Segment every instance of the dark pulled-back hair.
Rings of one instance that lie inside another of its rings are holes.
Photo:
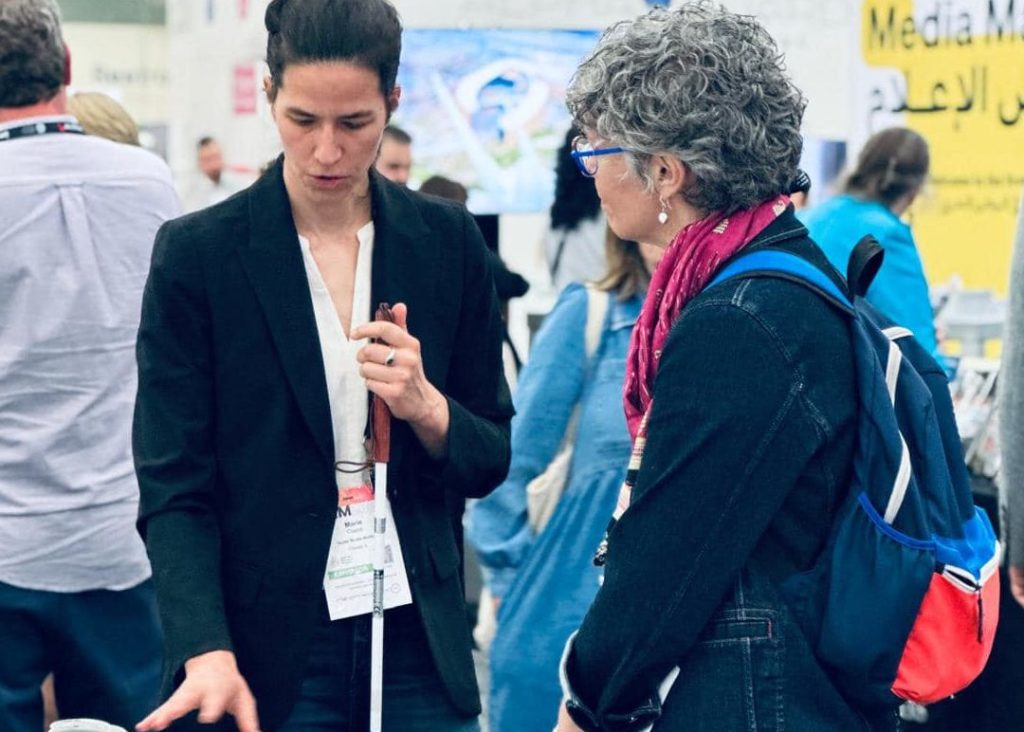
[[[271,79],[271,100],[281,86],[285,69],[289,64],[340,61],[349,62],[378,73],[381,93],[387,98],[395,87],[401,50],[401,23],[397,11],[388,0],[272,0],[266,10],[265,25],[268,32],[267,58]]]
[[[556,155],[555,180],[555,198],[550,210],[551,229],[571,231],[577,228],[581,221],[596,217],[600,209],[600,202],[593,179],[582,176],[571,155],[573,140],[579,135],[579,131],[574,127],[569,129]]]
[[[846,181],[845,192],[890,206],[906,194],[915,191],[921,187],[928,175],[930,161],[928,144],[922,136],[908,128],[892,127],[881,131],[872,136],[864,146],[858,158],[856,168]]]
[[[403,129],[394,125],[390,124],[383,129],[383,135],[385,139],[390,139],[394,142],[401,145],[411,145],[413,141],[411,135]]]
[[[468,191],[462,184],[455,181],[439,175],[433,175],[421,184],[419,191],[422,193],[454,201],[465,205],[468,199]]]

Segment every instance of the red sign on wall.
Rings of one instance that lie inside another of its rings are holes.
[[[234,72],[233,106],[235,115],[255,114],[257,110],[257,93],[256,70],[253,64],[235,65]]]

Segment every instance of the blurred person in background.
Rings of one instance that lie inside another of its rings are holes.
[[[845,273],[850,253],[863,235],[872,234],[885,251],[884,261],[865,298],[894,322],[909,329],[923,346],[937,356],[938,346],[927,280],[910,226],[902,220],[924,186],[929,170],[929,151],[927,143],[921,135],[907,128],[890,128],[874,134],[866,143],[859,156],[855,170],[847,179],[842,193],[802,213],[800,217],[814,239],[839,271]]]
[[[138,126],[127,111],[117,101],[105,94],[97,92],[80,92],[71,96],[68,103],[69,112],[78,120],[87,134],[106,138],[115,142],[136,146],[140,145]]]
[[[453,521],[456,527],[458,547],[465,553],[463,571],[469,617],[474,626],[473,634],[478,651],[486,653],[490,639],[493,635],[493,605],[490,596],[484,588],[481,567],[473,549],[464,545],[464,517],[467,504],[466,500],[458,495],[448,495],[451,504]],[[511,393],[514,393],[522,363],[518,353],[508,333],[508,304],[511,299],[524,295],[529,290],[529,284],[520,274],[510,271],[497,253],[488,247],[488,256],[504,323],[503,346],[503,371]],[[419,192],[455,201],[464,206],[468,199],[468,190],[460,183],[440,175],[433,175],[422,183]],[[480,622],[481,612],[486,619],[482,626]]]
[[[1006,547],[1011,593],[1020,605],[1024,608],[1024,198],[1019,209],[1013,249],[1008,291],[1007,319],[1004,334],[999,386],[999,418],[1002,465],[1000,483],[1006,536],[1002,537]]]
[[[196,142],[196,158],[199,175],[195,178],[191,189],[185,197],[186,210],[190,212],[206,208],[222,201],[247,187],[249,181],[227,170],[225,165],[224,158],[220,143],[212,137],[204,136]]]
[[[397,184],[404,186],[408,184],[411,172],[412,162],[412,138],[405,130],[393,125],[388,125],[385,129],[375,166],[377,171],[387,179]]]
[[[230,713],[241,732],[367,729],[370,718],[372,594],[366,593],[373,535],[365,504],[374,498],[367,430],[371,399],[382,399],[391,412],[387,502],[390,553],[383,646],[383,729],[389,732],[477,732],[480,709],[456,538],[446,495],[481,496],[500,483],[508,469],[511,404],[501,370],[501,320],[481,234],[464,207],[397,186],[373,170],[385,125],[399,103],[400,18],[387,0],[271,0],[265,12],[268,76],[263,84],[284,152],[253,186],[215,206],[161,228],[144,297],[138,343],[139,387],[133,436],[142,500],[139,525],[152,561],[167,647],[164,687],[169,699],[136,727],[140,732],[163,729],[175,721],[210,723]],[[374,319],[379,303],[393,303],[393,323]]]
[[[779,277],[736,278],[708,288],[724,265],[742,252],[769,251],[799,256],[841,290],[846,284],[800,225],[786,196],[798,170],[805,99],[783,70],[781,53],[767,31],[751,16],[734,14],[711,2],[687,2],[612,25],[577,70],[566,92],[569,111],[586,137],[575,145],[576,156],[593,177],[610,226],[621,238],[657,244],[665,249],[634,328],[626,365],[624,409],[634,449],[612,523],[596,559],[604,562],[604,580],[578,631],[567,643],[560,671],[565,701],[559,714],[559,731],[633,732],[653,726],[654,732],[762,730],[868,730],[871,722],[845,699],[780,590],[785,580],[814,566],[831,534],[833,520],[847,495],[853,464],[858,409],[853,346],[847,316],[804,285]],[[896,725],[894,707],[878,711],[880,729]]]
[[[423,182],[418,190],[422,193],[435,196],[449,200],[455,201],[465,206],[468,199],[468,191],[461,183],[440,175],[433,175]]]
[[[998,499],[990,495],[981,476],[971,477],[982,482],[974,493],[974,502],[988,513],[1005,548],[1005,562],[1000,571],[1001,589],[998,610],[998,624],[991,654],[981,675],[968,687],[954,696],[917,711],[921,723],[904,725],[906,730],[925,732],[1001,732],[1019,727],[1024,708],[1019,691],[1024,685],[1024,578],[1024,421],[1024,206],[1020,206],[1014,236],[1007,291],[1008,299],[997,385],[999,444],[1001,466],[996,478]]]
[[[594,285],[571,284],[565,289],[538,332],[514,399],[517,414],[512,423],[512,462],[507,480],[493,493],[475,504],[470,513],[469,536],[488,572],[488,589],[498,610],[496,634],[490,649],[491,688],[487,707],[490,732],[547,729],[561,695],[557,676],[558,661],[566,638],[577,628],[598,589],[600,572],[590,560],[613,511],[628,460],[630,443],[621,405],[621,391],[630,336],[652,272],[662,252],[658,247],[623,241],[609,232],[607,256],[609,271]],[[546,525],[539,532],[528,522],[527,486],[548,467],[571,435],[573,451],[565,488]],[[592,298],[603,298],[604,307],[594,353],[588,357],[585,344]]]
[[[543,250],[554,290],[561,291],[568,283],[594,281],[603,277],[607,270],[606,251],[605,247],[607,224],[592,180],[581,176],[572,156],[572,144],[579,133],[574,127],[567,131],[563,142],[556,154],[555,199],[550,210],[548,227],[543,236]]]
[[[1019,692],[1024,686],[1024,581],[1024,204],[1019,209],[1013,244],[1008,283],[1007,317],[1004,326],[1001,360],[997,383],[998,419],[1001,467],[996,479],[999,498],[997,506],[994,499],[980,491],[975,493],[975,502],[986,509],[999,529],[1005,552],[1005,566],[1001,571],[1002,590],[999,602],[999,622],[991,655],[984,671],[973,684],[952,698],[928,707],[928,723],[919,729],[929,732],[999,732],[1019,727],[1024,708]],[[1001,521],[994,520],[1001,511]]]
[[[0,4],[0,260],[0,488],[0,731],[39,732],[45,719],[39,685],[52,670],[56,702],[63,717],[98,717],[128,728],[157,700],[162,653],[150,565],[134,526],[139,502],[129,438],[135,379],[134,343],[144,283],[157,228],[180,212],[169,169],[159,158],[141,149],[86,134],[69,110],[70,56],[63,41],[58,6],[53,0],[3,0]]]
[[[488,253],[497,295],[504,308],[511,299],[523,296],[529,289],[529,282],[520,275],[508,269],[504,262],[497,253],[488,248]],[[420,187],[419,192],[455,201],[465,206],[468,196],[466,188],[458,182],[439,175],[429,177]]]

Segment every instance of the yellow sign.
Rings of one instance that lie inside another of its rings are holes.
[[[864,87],[869,125],[874,132],[896,120],[922,134],[930,144],[931,178],[928,189],[911,210],[912,226],[931,284],[938,284],[958,274],[966,287],[1005,291],[1016,212],[1024,185],[1024,2],[1012,0],[865,0],[862,7],[861,48],[871,82]]]

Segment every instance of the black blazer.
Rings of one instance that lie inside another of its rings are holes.
[[[141,496],[139,526],[152,563],[166,645],[165,694],[181,682],[185,660],[212,649],[232,649],[258,703],[263,728],[279,725],[293,705],[323,598],[322,582],[337,503],[331,419],[322,359],[310,293],[279,160],[252,187],[211,208],[167,223],[158,232],[145,293],[137,348],[139,383],[132,438]],[[414,597],[439,674],[456,707],[470,715],[480,710],[458,569],[460,560],[444,498],[446,490],[469,498],[485,495],[504,478],[508,467],[511,405],[501,366],[502,327],[482,237],[465,208],[402,189],[370,172],[375,239],[372,273],[372,302],[408,303],[410,332],[420,340],[425,374],[448,397],[451,417],[446,459],[433,461],[405,422],[394,421],[389,482],[393,489],[392,504]]]

